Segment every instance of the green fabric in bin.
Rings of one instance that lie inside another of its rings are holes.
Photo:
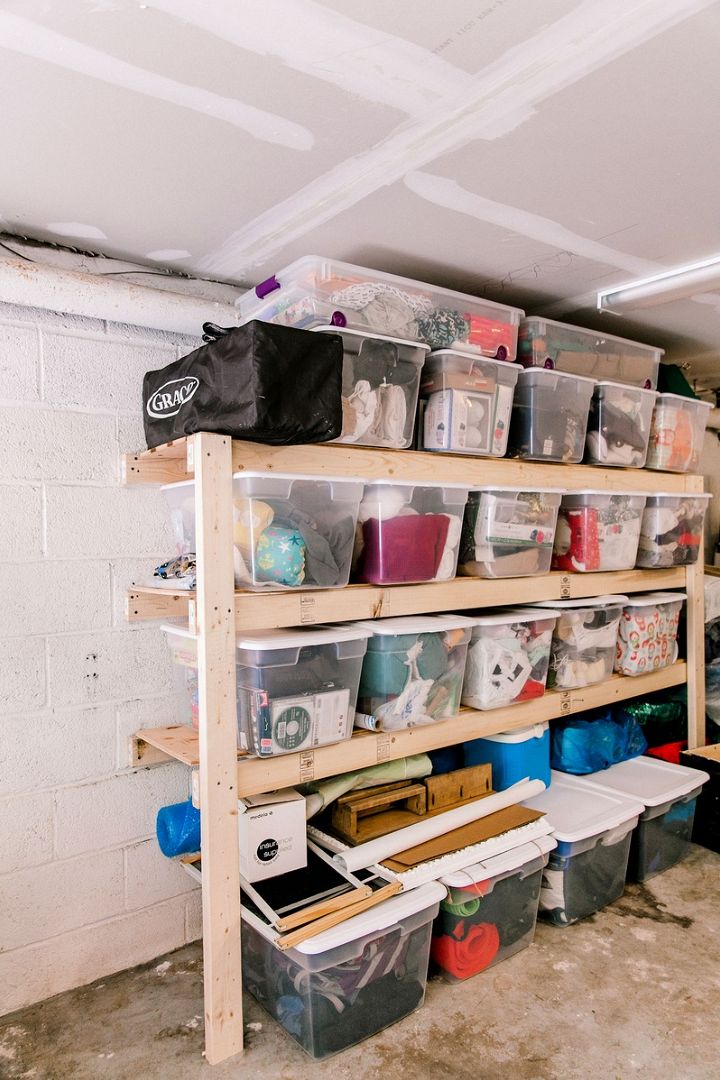
[[[410,674],[409,651],[420,644],[421,648],[416,660],[419,676],[424,679],[437,680],[446,672],[448,661],[448,651],[445,646],[442,633],[429,632],[418,635],[402,635],[394,638],[378,637],[370,639],[363,663],[359,693],[360,697],[399,695],[405,687]],[[392,648],[382,648],[388,642],[392,642]]]

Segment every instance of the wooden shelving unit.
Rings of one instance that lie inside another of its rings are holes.
[[[271,447],[203,433],[123,459],[124,479],[127,485],[195,480],[197,592],[136,587],[127,594],[127,615],[130,620],[184,619],[198,637],[199,731],[180,726],[141,730],[133,739],[132,762],[141,766],[177,759],[193,769],[193,796],[202,809],[203,909],[206,1057],[213,1064],[241,1051],[243,1043],[237,797],[294,784],[570,714],[687,682],[688,692],[688,740],[691,747],[704,743],[703,565],[693,567],[489,580],[458,578],[448,582],[392,587],[352,586],[339,590],[257,593],[234,590],[231,529],[233,472],[246,470],[302,474],[494,485],[680,493],[703,491],[702,476],[620,470],[327,445]],[[236,743],[235,636],[238,631],[428,612],[463,610],[529,602],[683,587],[687,592],[687,661],[635,678],[616,676],[601,684],[575,691],[549,692],[541,699],[491,711],[464,710],[445,722],[393,733],[357,732],[345,743],[265,760],[238,755]]]

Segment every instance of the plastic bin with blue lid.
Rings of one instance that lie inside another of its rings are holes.
[[[439,350],[430,354],[425,363],[421,380],[421,394],[425,401],[423,417],[422,446],[423,450],[502,457],[506,452],[514,390],[520,370],[517,365],[465,354],[452,350]]]
[[[432,882],[392,898],[285,951],[276,946],[277,933],[244,905],[242,909],[242,961],[244,986],[310,1056],[318,1060],[351,1047],[405,1017],[423,1004],[427,980],[432,924],[446,891],[443,885]]]
[[[551,788],[525,803],[528,807],[544,812],[558,846],[550,855],[543,877],[538,917],[555,925],[566,926],[593,914],[619,898],[624,891],[632,834],[645,807],[639,799],[631,799],[573,776],[553,771]]]
[[[531,945],[534,937],[543,870],[556,843],[551,836],[541,836],[535,840],[439,879],[448,891],[448,896],[440,905],[440,910],[433,926],[431,960],[444,979],[451,982],[458,982],[474,976]]]
[[[236,649],[238,747],[256,756],[270,757],[345,741],[352,735],[360,674],[369,632],[352,624],[341,627],[316,626],[287,629],[269,629],[237,637]],[[167,624],[164,629],[176,665],[184,677],[193,712],[193,721],[197,727],[197,638],[186,630]]]
[[[488,763],[492,765],[492,782],[494,791],[501,791],[526,778],[542,780],[548,788],[551,783],[549,723],[545,722],[469,741],[464,744],[464,762],[466,766]]]
[[[363,661],[355,725],[370,730],[399,730],[444,719],[456,715],[459,709],[469,641],[473,619],[458,615],[421,615],[371,620],[348,624],[369,637],[368,647]]]
[[[710,778],[708,773],[643,755],[614,765],[605,770],[591,774],[585,778],[605,789],[642,802],[645,806],[632,840],[628,870],[628,881],[643,882],[675,865],[689,853],[697,799],[704,785]]]
[[[330,326],[313,327],[314,332],[340,334],[343,344],[342,393],[343,427],[340,437],[332,441],[346,444],[403,449],[409,448],[413,442],[414,425],[422,368],[430,347],[420,342]]]
[[[324,257],[309,255],[295,261],[241,296],[237,302],[243,323],[254,319],[307,328],[329,325],[425,342],[433,349],[451,348],[506,360],[515,360],[518,325],[523,312],[519,309],[418,281]]]
[[[521,320],[518,344],[518,360],[525,366],[545,367],[589,377],[617,382],[650,389],[656,388],[663,350],[616,336],[539,317],[526,317]]]

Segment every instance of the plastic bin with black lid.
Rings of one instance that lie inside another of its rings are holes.
[[[582,461],[585,448],[588,415],[595,381],[580,376],[542,368],[529,368],[520,371],[515,391],[508,444],[508,456],[530,460],[575,463]]]
[[[632,840],[628,870],[628,881],[643,882],[675,865],[689,853],[697,800],[703,785],[711,778],[707,772],[645,756],[641,756],[611,766],[605,770],[588,775],[585,779],[603,788],[643,803],[644,807]]]
[[[539,906],[539,917],[557,926],[567,926],[593,914],[619,898],[624,891],[632,834],[645,807],[639,799],[630,799],[573,776],[553,771],[551,787],[523,805],[545,813],[557,844],[544,871]]]
[[[432,924],[446,891],[443,885],[433,882],[408,890],[285,951],[276,946],[278,934],[247,907],[242,906],[242,961],[244,986],[279,1024],[312,1057],[319,1060],[346,1049],[402,1019],[423,1004],[427,980]]]

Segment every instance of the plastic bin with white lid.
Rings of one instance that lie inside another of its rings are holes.
[[[605,466],[642,468],[646,461],[654,403],[657,395],[653,390],[631,387],[626,384],[602,380],[596,383],[590,407],[586,440],[586,461]]]
[[[453,350],[440,350],[430,354],[425,363],[421,381],[421,396],[426,399],[423,416],[422,449],[427,450],[502,457],[506,452],[514,389],[520,369],[515,365],[460,353]]]
[[[712,407],[710,403],[671,393],[659,393],[656,399],[652,419],[646,467],[654,470],[674,472],[692,472],[698,469],[707,421]]]
[[[358,509],[363,490],[363,480],[303,474],[264,473],[248,471],[233,474],[233,548],[236,586],[253,590],[340,588],[347,584],[350,572]],[[178,554],[194,552],[196,540],[194,480],[162,486],[169,505]]]
[[[243,931],[241,937],[244,986],[310,1056],[318,1060],[354,1045],[403,1018],[423,1004],[426,988],[432,925],[446,891],[443,885],[434,882],[406,891],[285,951],[276,947],[277,933],[246,907],[242,906]]]
[[[697,798],[710,776],[706,772],[654,758],[643,756],[616,764],[603,771],[590,774],[585,779],[607,789],[642,802],[645,806],[632,840],[627,880],[642,882],[676,864],[689,853]]]
[[[539,779],[548,787],[551,783],[549,723],[541,722],[511,731],[500,733],[469,741],[464,744],[464,762],[466,766],[489,763],[492,768],[493,791],[504,790],[525,779]]]
[[[552,563],[553,569],[571,573],[580,572],[614,571],[633,568],[636,562],[643,511],[646,500],[646,493],[621,492],[593,489],[584,489],[563,494],[556,527]]]
[[[545,813],[557,844],[544,871],[538,916],[559,926],[569,925],[596,912],[620,897],[624,890],[632,832],[645,808],[641,800],[627,798],[581,779],[553,770],[551,788],[523,804]]]
[[[375,584],[397,584],[449,580],[455,576],[464,509],[469,486],[457,483],[433,484],[410,481],[379,480],[366,483],[358,515],[359,527],[353,558],[353,581]]]
[[[660,669],[674,663],[678,656],[677,635],[681,610],[687,595],[683,592],[648,592],[627,597],[619,624],[615,670],[625,675],[633,676]]]
[[[647,497],[642,518],[636,567],[665,567],[696,564],[702,547],[704,522],[710,493],[655,493]]]
[[[308,255],[295,261],[241,296],[237,301],[243,322],[257,319],[308,328],[326,324],[422,341],[437,349],[448,347],[507,360],[515,360],[518,325],[523,312],[519,309],[418,281],[320,256]]]
[[[309,749],[342,741],[351,737],[361,669],[369,632],[347,623],[344,627],[317,626],[287,630],[272,629],[239,636],[236,641],[237,710],[238,747],[256,756],[267,757]],[[185,630],[167,624],[164,629],[176,664],[184,678],[190,698],[193,721],[197,722],[197,638]]]
[[[465,980],[506,959],[533,943],[543,870],[556,843],[552,837],[544,836],[509,851],[443,877],[440,881],[448,890],[447,900],[443,901],[433,927],[431,959],[443,978],[451,982]]]
[[[584,455],[589,410],[595,384],[593,379],[543,368],[528,368],[520,371],[515,389],[508,445],[508,456],[532,460],[571,463],[579,463]]]
[[[539,317],[526,317],[521,321],[518,345],[518,359],[525,366],[545,367],[599,379],[605,379],[649,389],[656,389],[660,363],[664,350],[609,334]]]
[[[355,722],[357,726],[373,730],[397,730],[454,716],[459,711],[468,645],[473,619],[457,615],[424,615],[363,621],[353,624],[360,631],[370,635],[363,663]]]
[[[430,347],[420,342],[331,326],[312,327],[315,332],[339,334],[343,342],[342,395],[343,419],[342,434],[333,442],[370,446],[378,446],[399,449],[409,448],[412,444],[421,372]]]
[[[618,628],[627,596],[606,594],[595,597],[556,601],[538,602],[533,607],[558,609],[559,613],[554,627],[547,684],[557,689],[574,689],[604,681],[612,675],[615,661]]]
[[[490,614],[474,615],[462,696],[463,704],[480,709],[490,709],[543,696],[545,689],[553,630],[559,610],[539,611],[533,608],[513,608]]]
[[[459,560],[459,571],[461,575],[493,578],[543,575],[550,571],[558,511],[564,489],[551,487],[539,489],[512,487],[483,486],[483,489],[470,489],[464,515]]]

